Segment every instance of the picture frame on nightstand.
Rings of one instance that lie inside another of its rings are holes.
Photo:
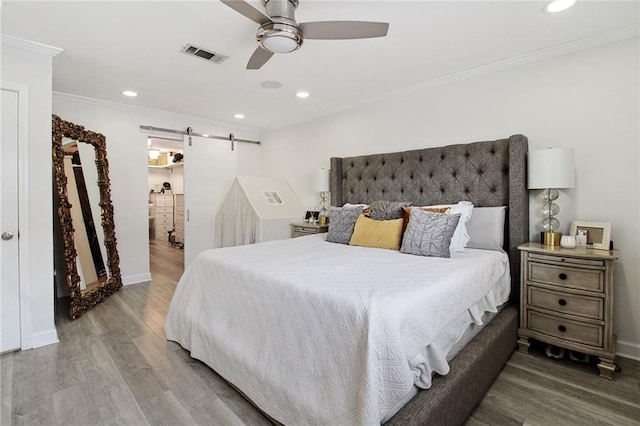
[[[610,250],[611,224],[602,222],[580,221],[572,221],[570,229],[570,236],[576,236],[579,231],[586,231],[587,237],[587,247],[602,250]]]
[[[305,214],[304,220],[309,223],[311,218],[312,219],[313,217],[313,222],[317,222],[319,219],[319,211],[315,211],[307,210]]]

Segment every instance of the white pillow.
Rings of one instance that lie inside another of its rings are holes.
[[[346,203],[341,207],[346,208],[356,208],[361,207],[364,209],[368,208],[370,206],[367,204],[358,204]]]
[[[422,207],[437,208],[447,207],[451,208],[450,214],[461,214],[461,216],[455,231],[451,240],[450,249],[451,251],[460,252],[464,252],[470,239],[466,224],[472,216],[473,208],[473,204],[468,201],[461,201],[456,204],[440,205],[424,206]]]
[[[478,207],[474,208],[472,217],[466,225],[470,240],[467,245],[470,248],[474,248],[494,250],[503,250],[504,240],[504,228],[506,213],[506,206],[500,206],[498,207]]]

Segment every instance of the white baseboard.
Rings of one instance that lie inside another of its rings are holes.
[[[621,357],[628,358],[635,360],[640,361],[640,344],[630,342],[626,341],[622,341],[618,340],[617,343],[617,351],[616,355]]]
[[[147,282],[151,281],[151,275],[150,273],[146,273],[144,274],[140,274],[123,277],[122,278],[123,285],[128,285],[140,283]]]
[[[48,345],[58,343],[59,341],[57,331],[54,327],[53,329],[42,332],[31,334],[31,343],[30,348],[22,348],[27,349],[37,348]]]

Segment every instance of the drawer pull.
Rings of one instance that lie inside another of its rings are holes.
[[[558,301],[559,305],[563,306],[567,305],[567,303],[565,299],[559,299]]]
[[[567,329],[566,328],[564,325],[559,325],[558,328],[559,331],[562,332],[566,332]]]
[[[567,279],[567,275],[565,273],[561,273],[560,272],[559,277],[561,280],[565,280]]]

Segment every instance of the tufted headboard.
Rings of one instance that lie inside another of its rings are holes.
[[[331,159],[330,185],[332,206],[341,206],[345,203],[369,203],[376,200],[409,201],[416,205],[452,204],[464,200],[470,201],[477,207],[507,206],[507,220],[505,240],[505,250],[509,253],[512,281],[511,301],[518,301],[519,295],[520,259],[517,246],[529,239],[529,210],[526,180],[526,156],[528,148],[527,138],[521,134],[504,139],[400,152]]]

